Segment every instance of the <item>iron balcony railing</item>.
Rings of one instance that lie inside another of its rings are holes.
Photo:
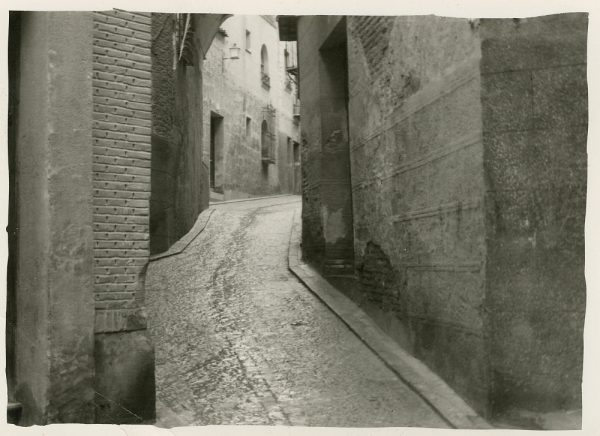
[[[266,88],[270,88],[270,76],[267,74],[263,72],[261,74],[262,85]]]

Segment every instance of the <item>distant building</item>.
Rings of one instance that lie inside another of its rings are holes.
[[[230,199],[281,193],[300,193],[299,117],[297,91],[296,48],[294,42],[285,43],[279,41],[277,23],[273,16],[248,16],[236,15],[229,18],[222,24],[213,41],[202,65],[203,93],[203,132],[204,138],[203,161],[209,169],[210,179],[211,200]]]

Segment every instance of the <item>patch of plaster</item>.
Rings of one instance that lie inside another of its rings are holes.
[[[334,212],[329,212],[326,206],[322,206],[321,211],[323,222],[325,237],[326,242],[332,244],[337,242],[337,241],[346,237],[346,227],[343,218],[342,213],[342,209],[339,209]]]

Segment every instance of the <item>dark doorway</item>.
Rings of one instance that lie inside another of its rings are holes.
[[[221,194],[223,193],[223,143],[224,139],[223,128],[223,117],[214,112],[211,112],[210,125],[210,189]]]
[[[287,180],[289,192],[292,193],[294,192],[294,175],[293,177],[294,168],[293,163],[294,165],[293,156],[292,139],[288,136],[286,144],[287,146],[286,150],[287,162]]]
[[[269,165],[271,162],[271,137],[269,131],[268,125],[266,120],[263,120],[261,126],[261,152],[262,172],[263,180],[268,182],[269,169]]]
[[[292,172],[293,182],[293,194],[301,194],[301,171],[300,164],[301,166],[300,159],[300,143],[293,141],[293,168]]]
[[[322,219],[325,226],[325,249],[324,270],[327,275],[343,275],[353,273],[354,267],[353,214],[348,123],[348,76],[346,19],[342,18],[320,49],[321,62],[319,67],[322,146],[321,177]]]

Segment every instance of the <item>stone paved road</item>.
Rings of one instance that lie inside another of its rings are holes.
[[[150,263],[146,282],[150,329],[156,348],[156,370],[158,426],[221,424],[271,424],[325,426],[414,426],[445,427],[444,421],[404,384],[325,306],[287,270],[288,245],[293,214],[300,212],[300,197],[290,196],[217,205],[206,228],[183,253]]]

